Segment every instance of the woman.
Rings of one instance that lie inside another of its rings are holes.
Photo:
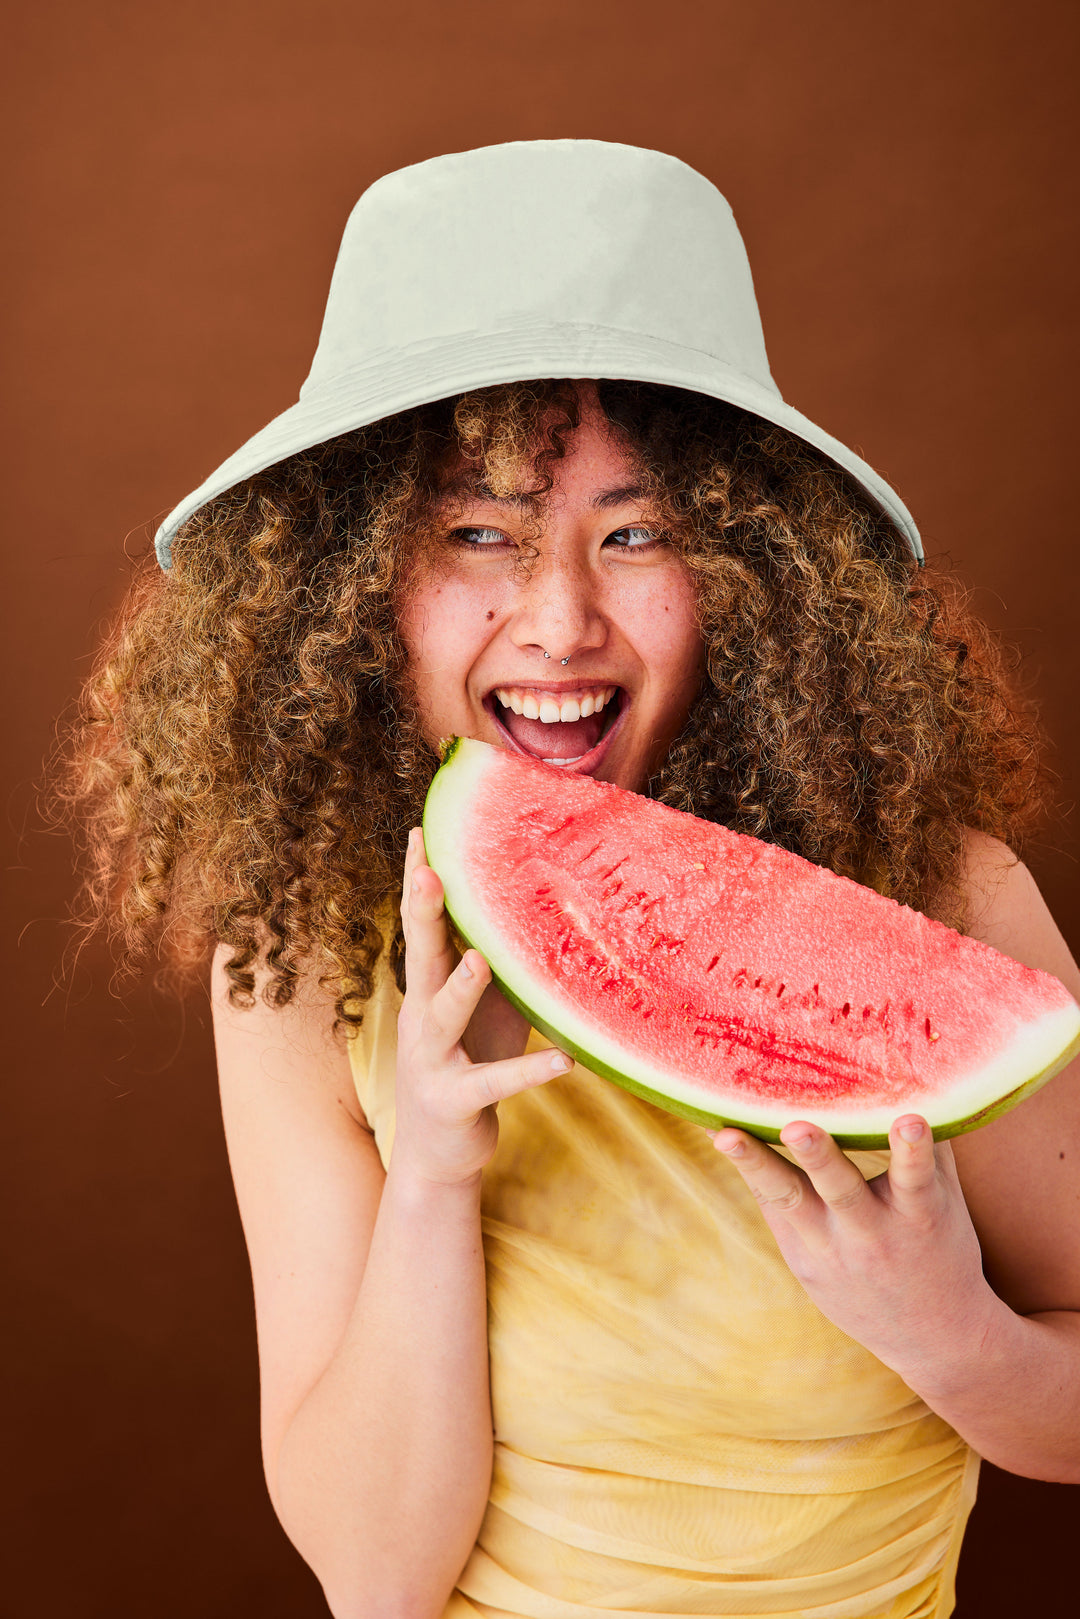
[[[255,1280],[267,1486],[283,1526],[320,1578],[334,1615],[947,1615],[977,1454],[1034,1477],[1080,1479],[1080,1272],[1071,1159],[1080,1130],[1077,1073],[1068,1069],[1003,1121],[937,1149],[916,1115],[896,1119],[888,1153],[843,1154],[821,1131],[792,1119],[780,1153],[732,1129],[709,1135],[599,1080],[548,1048],[500,998],[477,951],[456,959],[416,823],[440,738],[457,731],[578,769],[780,843],[946,920],[1080,989],[1080,975],[1023,866],[1009,853],[1038,806],[1031,722],[1010,695],[989,635],[913,569],[922,552],[910,513],[867,465],[781,400],[769,375],[744,254],[727,206],[702,178],[664,155],[592,142],[532,142],[438,159],[380,180],[359,203],[342,244],[316,363],[299,400],[180,506],[158,536],[165,576],[145,581],[91,690],[83,779],[97,809],[98,891],[136,943],[161,925],[191,962],[214,937],[213,1001],[226,1137]]]

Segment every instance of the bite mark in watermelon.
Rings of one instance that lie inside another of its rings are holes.
[[[1009,1109],[1064,1066],[1080,1048],[1080,1008],[1060,982],[801,857],[582,775],[523,759],[478,741],[454,739],[428,793],[423,822],[428,860],[443,882],[449,916],[464,940],[484,954],[503,993],[545,1034],[592,1071],[675,1113],[711,1127],[734,1124],[770,1141],[795,1117],[815,1122],[848,1148],[882,1148],[893,1119],[907,1111],[922,1113],[939,1139],[968,1131]]]

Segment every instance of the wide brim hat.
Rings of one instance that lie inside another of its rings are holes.
[[[540,378],[611,378],[669,385],[723,400],[789,431],[824,454],[857,482],[903,534],[917,560],[924,554],[914,520],[894,490],[860,457],[783,400],[771,376],[746,252],[731,209],[714,185],[682,161],[660,152],[596,140],[563,139],[507,143],[434,158],[383,176],[364,192],[348,220],[333,275],[318,347],[298,400],[237,450],[171,512],[155,536],[158,559],[167,569],[176,532],[202,505],[267,468],[301,451],[404,410],[484,386]]]

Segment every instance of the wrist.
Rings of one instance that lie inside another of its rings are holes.
[[[483,1173],[478,1170],[460,1177],[432,1166],[395,1143],[387,1170],[385,1194],[408,1206],[437,1207],[467,1207],[479,1204]]]
[[[893,1367],[913,1391],[935,1410],[941,1405],[950,1406],[969,1392],[975,1379],[985,1379],[993,1366],[1010,1353],[1009,1345],[1020,1319],[993,1291],[983,1277],[979,1286],[943,1321],[929,1322],[928,1342]]]

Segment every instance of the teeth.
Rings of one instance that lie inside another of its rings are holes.
[[[551,694],[534,694],[526,690],[511,688],[497,688],[494,694],[501,706],[527,718],[541,721],[546,724],[570,723],[600,712],[613,697],[617,687],[614,686],[587,693],[580,698],[568,697],[560,702]]]

